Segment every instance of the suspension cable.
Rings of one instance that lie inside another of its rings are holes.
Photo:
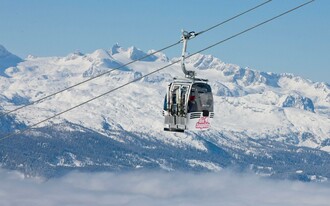
[[[144,78],[171,66],[175,64],[180,62],[180,59],[149,73],[142,76],[122,85],[108,91],[95,97],[81,103],[75,106],[56,114],[46,119],[40,121],[32,125],[31,125],[24,129],[12,133],[0,138],[0,141],[16,135],[24,133],[32,129],[36,126],[48,121],[54,118],[72,110],[97,99],[113,92],[140,80]],[[284,12],[280,14],[262,22],[246,29],[227,38],[217,42],[211,45],[191,54],[185,58],[189,58],[197,54],[223,43],[227,41],[243,34],[254,29],[272,21],[293,11],[298,9],[311,3],[316,0],[312,0]]]
[[[160,52],[170,48],[181,43],[181,41],[179,41],[177,42],[172,44],[168,46],[153,52],[149,54],[135,60],[129,62],[118,67],[112,69],[85,80],[73,85],[63,89],[39,99],[22,106],[6,112],[5,113],[1,113],[0,116],[8,115],[9,114],[22,109],[26,107],[40,103],[49,98],[63,92],[78,86],[83,84],[92,80],[100,77],[110,73],[113,71],[120,69],[133,63],[144,59],[153,55]]]
[[[267,1],[262,3],[248,10],[245,10],[247,11],[241,13],[226,20],[215,25],[210,27],[211,28],[206,29],[195,34],[195,36],[198,35],[202,34],[211,30],[217,27],[230,21],[243,15],[260,7],[272,1],[273,0],[269,0]]]
[[[158,53],[175,46],[181,43],[183,41],[181,40],[175,43],[153,52],[149,54],[120,66],[112,69],[85,80],[73,85],[53,93],[41,98],[34,101],[30,102],[25,105],[16,108],[12,110],[0,113],[0,117],[1,117],[20,110],[26,107],[40,103],[49,98],[63,92],[83,84],[100,77],[127,66],[136,62],[144,59]],[[201,34],[206,32],[217,27],[235,19],[262,6],[272,1],[273,0],[267,0],[267,1],[260,4],[254,7],[236,15],[222,22],[215,25],[196,34]]]

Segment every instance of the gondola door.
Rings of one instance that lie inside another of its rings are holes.
[[[186,124],[187,106],[190,89],[190,85],[188,84],[182,84],[172,83],[168,90],[164,105],[166,105],[166,109],[164,113],[165,119],[165,123],[164,130],[171,131],[177,131],[182,132],[187,128]]]

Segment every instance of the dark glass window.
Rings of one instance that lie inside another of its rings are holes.
[[[194,83],[192,87],[191,93],[190,96],[194,96],[194,104],[196,104],[196,112],[201,112],[204,110],[206,110],[210,112],[213,112],[213,97],[211,88],[208,84],[204,83]]]

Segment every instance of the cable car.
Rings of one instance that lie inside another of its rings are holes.
[[[182,34],[183,47],[181,59],[181,66],[186,78],[182,79],[174,78],[172,82],[168,86],[164,101],[163,114],[165,118],[164,123],[164,131],[184,132],[186,130],[208,130],[211,126],[212,119],[214,118],[214,108],[212,90],[207,79],[195,78],[195,71],[187,71],[184,64],[187,42],[190,39],[194,37],[194,32],[190,32],[190,33],[183,31]]]

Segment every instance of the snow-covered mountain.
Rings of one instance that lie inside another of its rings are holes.
[[[0,44],[0,76],[4,76],[4,70],[9,67],[15,67],[18,63],[22,62],[22,59],[6,50],[7,49]]]
[[[168,133],[163,131],[162,103],[167,85],[175,76],[182,77],[180,65],[174,65],[83,106],[62,115],[26,133],[0,141],[0,163],[2,167],[19,170],[28,175],[40,175],[52,177],[74,169],[93,171],[106,170],[158,169],[171,170],[217,171],[228,167],[240,170],[252,170],[259,174],[282,178],[297,178],[303,180],[325,180],[330,177],[330,86],[326,83],[313,82],[291,74],[278,74],[258,71],[223,62],[219,59],[210,55],[199,54],[187,59],[186,67],[197,71],[198,76],[208,78],[214,92],[215,110],[215,117],[212,130],[205,132]],[[124,49],[117,44],[108,50],[99,49],[90,54],[72,53],[65,57],[38,57],[30,56],[16,65],[11,65],[5,69],[0,77],[0,112],[9,111],[107,71],[138,59],[150,52],[144,52],[134,47]],[[26,127],[135,79],[168,64],[176,59],[169,60],[164,53],[159,53],[121,68],[101,77],[50,98],[42,103],[25,108],[10,115],[0,116],[0,138],[9,133]]]

